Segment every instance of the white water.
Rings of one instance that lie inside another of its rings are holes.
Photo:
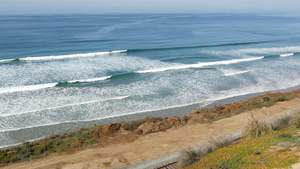
[[[106,55],[112,54],[123,53],[127,52],[127,50],[118,50],[114,51],[104,52],[84,53],[72,54],[65,55],[49,56],[45,56],[31,57],[19,58],[20,61],[39,61],[56,60],[66,59],[79,58],[92,57]],[[14,59],[2,59],[4,60],[0,60],[0,63],[5,63],[10,62],[16,60]]]
[[[112,77],[113,76],[106,76],[104,77],[96,78],[86,79],[76,80],[68,81],[68,83],[84,82],[92,82],[106,80]]]
[[[32,85],[26,86],[20,86],[4,88],[0,88],[0,94],[8,93],[21,92],[28,91],[39,90],[54,87],[59,84],[57,83],[49,83],[47,84]],[[76,80],[68,81],[68,83],[85,82],[93,82],[106,80],[110,78],[112,76],[106,76],[104,77],[96,78],[86,79]]]
[[[47,84],[41,84],[37,85],[23,86],[10,87],[6,88],[0,88],[0,94],[9,93],[19,92],[28,91],[38,90],[48,88],[54,87],[58,84],[56,83],[51,83]]]
[[[137,73],[150,73],[161,72],[169,70],[187,69],[190,68],[199,68],[208,66],[225,65],[234,64],[244,62],[248,62],[252,61],[259,60],[263,59],[265,57],[256,57],[252,58],[240,59],[227,60],[223,61],[207,62],[200,62],[196,64],[182,65],[175,66],[169,67],[159,68],[155,69],[145,70],[137,71]]]
[[[229,73],[225,73],[224,76],[232,76],[246,73],[251,72],[248,70],[244,71],[240,71]]]
[[[281,54],[280,57],[284,57],[293,56],[295,54],[293,53],[289,53],[287,54]]]

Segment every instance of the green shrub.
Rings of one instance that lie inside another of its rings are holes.
[[[266,102],[270,101],[271,100],[270,97],[266,96],[262,98],[264,99],[263,100]]]
[[[247,139],[250,139],[257,138],[262,135],[266,135],[274,133],[273,132],[271,127],[265,120],[254,117],[253,113],[252,115],[251,113],[251,118],[248,122],[248,123],[245,128],[244,134]]]
[[[282,101],[286,101],[287,99],[283,96],[279,96],[277,99],[277,101],[281,102]]]

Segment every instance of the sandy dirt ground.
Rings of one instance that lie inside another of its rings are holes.
[[[113,144],[103,147],[94,147],[82,150],[78,150],[70,152],[66,152],[57,154],[53,154],[44,158],[36,159],[32,160],[32,166],[30,166],[30,161],[20,162],[2,168],[21,169],[27,168],[34,169],[65,169],[112,168],[119,168],[128,165],[132,165],[147,160],[153,160],[163,156],[170,155],[187,147],[196,145],[209,140],[213,137],[216,137],[235,132],[244,128],[248,121],[252,112],[253,112],[259,115],[263,118],[272,118],[291,111],[299,106],[299,101],[295,99],[287,102],[280,102],[271,107],[247,112],[228,118],[217,121],[212,123],[187,125],[182,127],[169,129],[168,131],[154,133],[141,136],[136,140],[130,143],[119,143]]]

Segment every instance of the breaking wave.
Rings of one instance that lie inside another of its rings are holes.
[[[13,59],[8,59],[0,60],[0,63],[7,63],[17,61],[39,61],[56,60],[68,59],[77,58],[92,57],[104,55],[120,53],[124,53],[128,51],[126,50],[115,50],[117,51],[102,52],[86,53],[72,54],[66,55],[48,56],[33,57],[29,57]]]
[[[246,73],[251,72],[248,70],[244,71],[240,71],[231,73],[225,73],[224,76],[232,76]]]
[[[41,84],[37,85],[23,86],[12,87],[6,88],[0,88],[0,94],[9,93],[20,92],[27,91],[31,91],[43,89],[48,88],[54,87],[58,84],[56,83],[49,83],[47,84]]]
[[[239,59],[227,60],[223,61],[207,62],[200,62],[196,64],[181,65],[169,67],[161,68],[152,69],[148,70],[144,70],[136,71],[138,73],[150,73],[161,72],[169,70],[187,69],[190,68],[199,68],[207,66],[225,65],[235,64],[238,63],[243,62],[247,62],[251,61],[260,60],[264,58],[265,57],[255,57],[253,58]]]
[[[281,54],[280,57],[284,57],[293,56],[295,54],[293,53],[288,53],[286,54]]]
[[[24,86],[20,86],[4,88],[0,88],[0,94],[9,93],[19,92],[30,91],[38,90],[48,88],[64,86],[69,85],[67,84],[78,83],[91,82],[102,81],[111,78],[111,76],[104,76],[106,77],[95,78],[78,80],[74,80],[65,82],[52,83],[44,84],[32,85]]]

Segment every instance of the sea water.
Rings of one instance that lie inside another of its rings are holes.
[[[97,15],[0,15],[0,148],[17,145],[23,142],[42,138],[54,133],[61,133],[91,126],[104,119],[116,119],[128,115],[137,116],[146,112],[156,112],[161,110],[172,116],[171,108],[191,105],[204,106],[218,100],[230,97],[248,94],[289,88],[300,84],[300,17],[296,15],[270,14],[109,14]]]

